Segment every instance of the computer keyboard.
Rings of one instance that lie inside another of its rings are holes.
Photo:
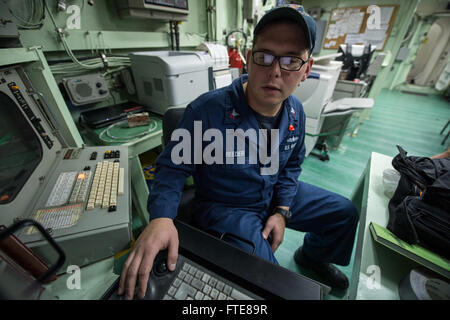
[[[114,160],[114,162],[105,160],[97,164],[87,205],[85,210],[92,210],[96,207],[107,208],[111,211],[115,210],[117,203],[117,195],[123,194],[123,177],[119,178],[123,175],[123,168],[119,168],[119,162]]]
[[[231,280],[220,275],[202,264],[197,263],[181,254],[178,255],[176,270],[171,272],[166,268],[167,250],[159,253],[155,259],[148,283],[147,290],[144,300],[262,300],[263,298],[235,283]],[[117,295],[118,286],[120,280],[118,279],[105,294],[102,299],[120,300],[124,299],[124,296]],[[137,288],[134,293],[137,294]]]
[[[110,211],[115,211],[117,207],[117,196],[124,194],[124,168],[120,168],[120,164],[118,160],[105,160],[98,163],[94,173],[88,168],[81,171],[68,171],[60,173],[54,186],[49,196],[45,208],[62,206],[68,204],[85,203],[87,198],[86,210],[92,210],[96,208],[108,209]],[[88,196],[88,191],[92,179],[92,185]]]
[[[184,262],[176,277],[172,282],[166,294],[164,295],[163,300],[254,300],[255,298],[251,297],[235,287],[233,283],[222,278],[208,270],[195,264],[192,262]]]
[[[70,204],[77,203],[84,203],[86,199],[88,189],[89,185],[92,175],[90,170],[84,170],[79,173],[75,182],[75,185],[72,191],[69,201]]]

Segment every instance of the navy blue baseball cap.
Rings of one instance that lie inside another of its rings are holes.
[[[272,21],[281,19],[289,19],[294,21],[298,23],[302,28],[304,30],[307,43],[309,46],[310,54],[313,50],[315,45],[316,37],[316,30],[317,28],[316,23],[313,18],[306,13],[303,7],[304,6],[292,4],[289,4],[276,7],[267,12],[259,21],[254,29],[253,33],[254,37],[262,30],[262,28]]]

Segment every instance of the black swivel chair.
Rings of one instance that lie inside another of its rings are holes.
[[[170,142],[172,133],[178,126],[181,120],[185,110],[184,106],[178,108],[171,108],[166,111],[163,117],[163,121],[162,126],[163,132],[162,143],[164,147]],[[180,203],[178,210],[177,219],[194,226],[193,215],[193,208],[195,196],[195,190],[194,186],[185,186]]]

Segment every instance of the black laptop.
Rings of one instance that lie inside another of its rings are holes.
[[[144,300],[264,300],[268,299],[307,300],[320,300],[331,291],[330,287],[260,258],[235,247],[224,241],[210,235],[178,220],[174,220],[179,236],[179,254],[175,271],[171,272],[166,267],[167,251],[161,251],[155,259],[148,283],[147,290]],[[107,290],[101,299],[110,300],[121,300],[125,297],[117,295],[120,276],[114,284]]]

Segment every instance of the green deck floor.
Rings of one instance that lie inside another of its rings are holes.
[[[398,154],[396,145],[399,145],[407,151],[408,155],[425,156],[430,156],[444,152],[450,140],[450,137],[445,145],[441,145],[444,136],[440,135],[441,130],[450,118],[450,104],[441,97],[437,96],[423,96],[395,91],[383,90],[377,98],[368,120],[364,121],[360,128],[356,137],[345,135],[338,149],[330,151],[330,161],[324,162],[313,156],[309,156],[302,165],[303,170],[300,179],[304,181],[345,196],[350,197],[369,159],[371,152],[376,152],[391,156]],[[303,241],[303,233],[287,229],[285,235],[284,241],[275,254],[277,259],[281,265],[295,272],[301,272],[293,260],[293,253]],[[346,299],[346,292],[333,291],[326,299]],[[353,256],[349,266],[339,267],[350,279],[353,266]]]

